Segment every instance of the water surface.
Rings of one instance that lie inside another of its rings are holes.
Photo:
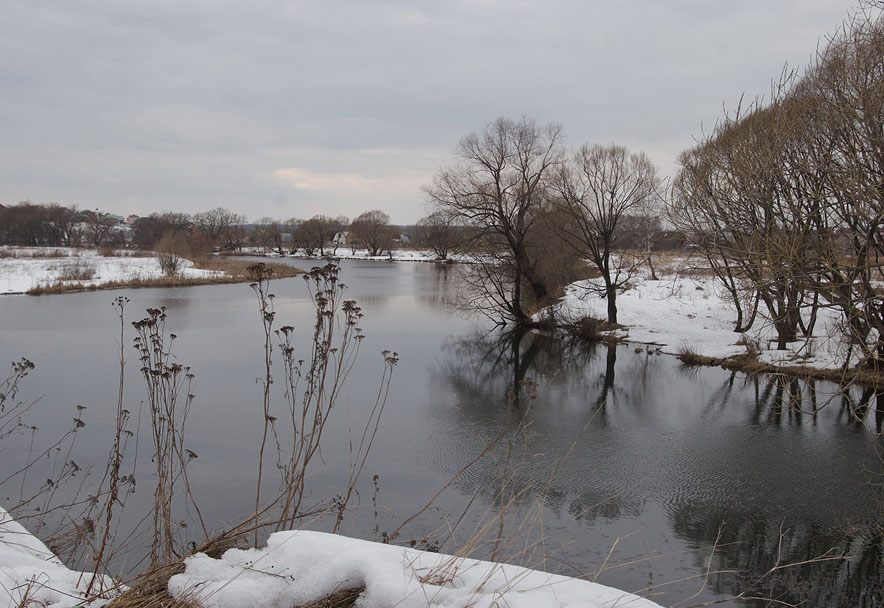
[[[411,539],[452,551],[467,544],[476,557],[495,557],[597,581],[651,596],[662,605],[691,605],[730,598],[744,591],[810,606],[858,605],[861,600],[881,602],[880,538],[865,533],[880,511],[874,486],[880,467],[876,431],[881,412],[863,410],[859,390],[843,398],[832,385],[791,382],[771,377],[748,377],[718,369],[685,369],[676,359],[636,345],[584,345],[537,333],[507,334],[454,311],[456,268],[431,264],[344,261],[341,277],[364,311],[365,339],[313,477],[311,501],[321,503],[340,491],[348,472],[350,430],[359,428],[375,398],[383,366],[381,350],[394,349],[400,356],[381,427],[353,510],[345,519],[345,533],[373,539],[391,532],[447,485],[439,500],[400,532],[399,542]],[[0,361],[26,356],[38,365],[25,382],[26,397],[41,399],[27,417],[44,441],[65,431],[80,403],[87,424],[74,449],[77,463],[96,465],[85,486],[102,471],[110,444],[119,377],[120,325],[110,304],[115,296],[126,295],[126,404],[136,414],[144,397],[128,326],[148,307],[165,306],[178,360],[193,368],[196,396],[187,427],[187,446],[199,455],[189,470],[204,514],[213,527],[240,520],[253,509],[261,419],[262,336],[255,295],[246,284],[170,289],[126,290],[40,297],[10,296],[0,299]],[[310,300],[301,278],[273,282],[277,325],[293,325],[306,355],[312,325]],[[138,489],[126,510],[135,521],[152,505],[146,435],[137,461]],[[855,555],[849,568],[839,559],[767,574],[776,565],[838,554]],[[5,504],[14,503],[21,487],[0,487]],[[131,554],[144,547],[132,540]],[[194,535],[192,524],[181,535]]]

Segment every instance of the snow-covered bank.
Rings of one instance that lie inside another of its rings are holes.
[[[70,570],[38,539],[12,518],[4,509],[0,506],[0,607],[16,608],[22,606],[37,606],[51,608],[67,608],[78,605],[84,596],[83,592],[88,585],[91,575]],[[110,588],[113,582],[105,578],[105,588]]]
[[[822,369],[833,369],[842,366],[847,351],[839,328],[840,316],[832,309],[821,309],[812,337],[790,344],[788,350],[775,350],[775,329],[761,308],[753,328],[743,334],[733,332],[736,315],[734,308],[718,283],[711,277],[682,276],[675,272],[653,282],[646,277],[637,277],[629,288],[617,295],[618,322],[626,328],[612,333],[629,341],[657,345],[664,353],[677,354],[686,349],[705,357],[724,358],[746,354],[750,348],[759,352],[759,362],[785,366],[801,366]],[[590,284],[601,285],[601,279],[590,279],[569,285],[563,300],[552,308],[560,319],[575,319],[586,315],[606,319],[607,302],[586,289]]]
[[[205,608],[235,608],[254,606],[287,608],[320,599],[334,592],[364,587],[357,604],[361,608],[417,608],[438,607],[455,608],[505,606],[512,608],[616,608],[655,608],[658,604],[622,591],[590,582],[513,566],[455,557],[317,532],[294,531],[272,534],[265,548],[254,550],[230,549],[218,560],[199,554],[186,559],[186,572],[172,577],[168,585],[173,595],[195,598]]]
[[[169,579],[169,593],[182,599],[195,600],[205,608],[289,607],[313,602],[339,590],[362,589],[358,604],[361,608],[416,607],[479,608],[504,605],[513,608],[660,608],[654,602],[595,583],[513,566],[460,558],[318,532],[296,531],[273,533],[264,549],[230,549],[218,560],[199,553],[185,560],[186,571]],[[0,608],[26,606],[69,608],[80,605],[90,575],[69,570],[38,540],[0,508]]]
[[[371,256],[366,248],[353,250],[349,247],[340,247],[335,251],[327,250],[326,257],[339,259],[385,261],[442,262],[432,250],[407,249],[399,249],[377,256]],[[277,253],[256,249],[249,252],[253,254],[265,255],[269,257],[290,257],[308,259],[315,259],[319,262],[326,259],[318,255],[308,256],[300,253],[292,255],[281,256]],[[468,263],[472,261],[473,257],[465,254],[451,253],[448,257],[449,262]]]
[[[20,248],[0,247],[0,294],[24,293],[37,287],[50,287],[59,284],[87,288],[109,283],[159,279],[165,276],[156,257],[133,257],[124,250],[113,256],[103,256],[95,249],[49,248]],[[184,261],[180,276],[187,279],[211,278],[219,275],[218,271],[195,269],[191,261]]]

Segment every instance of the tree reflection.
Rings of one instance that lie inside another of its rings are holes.
[[[864,520],[875,507],[870,488],[862,485],[874,438],[863,430],[874,409],[880,419],[883,403],[876,390],[842,389],[833,383],[773,375],[754,375],[709,368],[686,370],[651,347],[572,342],[539,332],[475,333],[450,342],[432,375],[456,408],[439,408],[447,424],[445,466],[457,471],[514,420],[527,421],[517,442],[500,446],[455,482],[455,486],[487,510],[477,517],[480,527],[503,512],[508,522],[494,530],[495,549],[503,538],[524,540],[537,530],[523,525],[526,518],[546,509],[550,521],[570,521],[564,544],[583,533],[594,540],[579,547],[579,567],[589,572],[607,560],[595,545],[634,529],[681,539],[674,558],[655,568],[654,578],[665,583],[680,575],[680,560],[695,560],[692,575],[666,589],[668,598],[682,599],[696,590],[694,577],[704,578],[711,546],[714,570],[728,570],[709,579],[714,593],[730,597],[745,592],[787,603],[813,599],[807,605],[850,605],[856,598],[881,599],[882,534],[842,533],[836,520]],[[834,548],[836,555],[850,554],[853,560],[812,561],[799,567],[770,570],[778,563],[807,562]],[[630,554],[621,567],[642,577]],[[662,549],[636,541],[652,554]]]
[[[596,356],[596,345],[591,343],[579,344],[565,341],[555,336],[534,331],[514,330],[508,331],[477,332],[452,341],[446,347],[447,358],[442,372],[457,397],[456,402],[466,410],[479,410],[498,411],[504,408],[518,410],[528,405],[523,395],[525,382],[528,378],[541,385],[555,377],[579,375]],[[613,387],[613,368],[610,372],[610,382]]]
[[[792,605],[826,606],[880,606],[884,600],[884,586],[882,582],[882,538],[880,534],[866,535],[846,533],[823,522],[792,522],[788,525],[766,517],[764,512],[748,512],[713,504],[694,503],[677,506],[671,514],[674,533],[696,546],[709,548],[695,553],[696,567],[704,570],[711,563],[709,584],[720,595],[757,599],[744,601],[751,606]]]

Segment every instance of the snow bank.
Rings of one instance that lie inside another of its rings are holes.
[[[455,608],[503,606],[510,608],[576,607],[587,608],[659,608],[657,604],[622,591],[594,583],[513,566],[455,557],[317,532],[293,531],[276,533],[270,537],[266,548],[248,550],[230,549],[218,560],[199,554],[186,559],[186,571],[169,579],[169,590],[173,595],[195,599],[206,608],[237,608],[252,606],[287,608],[320,599],[333,592],[364,587],[357,605],[361,608],[419,608],[438,607]]]
[[[70,608],[79,604],[83,597],[82,592],[88,584],[91,575],[70,570],[38,539],[12,518],[4,509],[0,507],[0,608],[15,608],[21,606],[44,606],[48,608]],[[113,585],[109,578],[103,581],[108,588]]]
[[[311,531],[291,531],[272,534],[265,548],[248,550],[230,549],[218,560],[199,553],[185,560],[185,572],[169,579],[169,592],[182,599],[196,600],[204,608],[250,608],[254,606],[288,608],[321,599],[337,591],[364,588],[357,604],[360,608],[480,608],[505,605],[510,608],[660,608],[657,604],[629,593],[594,583],[519,567],[450,556]],[[27,606],[72,608],[81,604],[90,575],[69,570],[41,542],[0,508],[0,608]],[[111,589],[113,582],[107,577],[102,582]]]
[[[629,341],[657,345],[663,353],[678,354],[683,348],[708,357],[724,358],[747,353],[747,343],[760,350],[759,360],[768,363],[829,369],[841,367],[847,351],[839,329],[840,317],[835,310],[821,308],[812,338],[789,344],[788,350],[775,350],[775,328],[761,306],[755,323],[749,331],[739,335],[733,331],[736,315],[733,305],[716,280],[710,277],[679,276],[676,272],[655,282],[643,277],[637,277],[629,288],[617,295],[618,322],[627,328],[613,333]],[[601,286],[601,279],[591,279],[577,282],[569,286],[562,301],[553,307],[553,311],[563,319],[576,318],[587,315],[603,319],[607,318],[607,303],[588,289],[592,284]]]
[[[84,287],[96,286],[110,282],[160,278],[164,276],[156,257],[132,257],[121,251],[120,256],[106,257],[99,255],[97,250],[59,248],[55,249],[39,248],[18,248],[2,247],[0,253],[0,285],[0,294],[24,293],[35,287],[55,285],[59,283],[74,284]],[[219,271],[195,269],[191,261],[185,261],[181,276],[189,278],[200,278],[217,276]],[[71,279],[63,278],[80,275],[85,278]]]

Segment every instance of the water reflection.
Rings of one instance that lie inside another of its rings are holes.
[[[808,601],[810,605],[851,605],[860,598],[881,600],[880,537],[860,532],[845,534],[844,526],[875,519],[878,509],[867,472],[881,466],[875,457],[876,440],[863,423],[880,402],[875,391],[842,391],[829,383],[706,369],[685,370],[680,364],[649,349],[610,344],[576,343],[540,333],[471,333],[449,343],[432,375],[459,411],[438,416],[450,427],[448,449],[440,460],[452,472],[480,449],[515,416],[526,415],[528,430],[516,450],[506,451],[508,469],[502,473],[500,453],[456,480],[464,494],[484,496],[485,504],[500,505],[504,496],[520,495],[524,515],[541,501],[554,522],[569,521],[564,535],[545,530],[546,540],[567,543],[577,525],[585,525],[589,540],[575,559],[589,572],[608,559],[611,529],[666,535],[669,529],[682,543],[665,540],[679,557],[654,565],[656,586],[684,576],[675,565],[687,559],[695,572],[705,572],[712,551],[714,564],[707,600],[753,593],[790,602]],[[618,571],[599,580],[613,584],[637,580],[644,565],[629,566],[634,555],[624,556]],[[831,551],[854,558],[820,561],[768,573],[777,564],[805,562]],[[688,596],[693,582],[660,587],[674,601]],[[656,518],[660,511],[667,518],[662,531]]]
[[[707,549],[695,554],[695,567],[717,572],[709,581],[716,592],[724,596],[738,596],[764,598],[745,602],[749,605],[878,606],[884,602],[884,587],[882,579],[882,538],[880,534],[862,534],[838,529],[819,521],[784,521],[767,517],[764,512],[749,512],[738,508],[723,509],[718,505],[697,503],[681,505],[672,515],[673,531],[690,542]]]
[[[856,555],[848,571],[842,562],[807,565],[808,570],[784,570],[785,582],[764,588],[789,600],[807,597],[810,605],[854,605],[880,588],[881,539],[862,532],[881,512],[869,473],[880,470],[874,429],[881,429],[882,396],[871,390],[843,393],[830,383],[745,375],[720,369],[689,368],[647,346],[574,343],[541,333],[480,332],[471,321],[449,314],[458,268],[427,264],[353,262],[343,269],[349,292],[366,309],[364,361],[351,375],[347,406],[353,409],[328,435],[341,441],[328,445],[314,488],[317,501],[333,495],[348,470],[348,428],[377,384],[377,352],[390,346],[402,354],[370,471],[381,473],[381,503],[396,512],[380,529],[392,530],[492,442],[524,420],[524,432],[496,444],[491,456],[457,478],[442,505],[406,533],[417,539],[443,525],[468,531],[505,519],[503,528],[493,526],[480,550],[502,554],[505,539],[557,559],[529,564],[568,574],[600,572],[598,581],[630,590],[655,589],[659,604],[673,604],[693,595],[703,583],[709,556],[721,528],[712,569],[738,569],[741,574],[717,574],[690,605],[727,598],[763,576],[775,561],[780,528],[789,531],[783,544],[791,561],[834,547]],[[192,472],[211,522],[235,521],[254,506],[244,488],[254,488],[256,441],[260,441],[259,394],[253,379],[261,375],[261,342],[253,292],[245,285],[130,291],[132,319],[147,307],[168,306],[180,360],[197,370],[197,397],[187,441],[199,455]],[[0,354],[8,361],[26,354],[39,364],[26,388],[41,401],[40,435],[51,437],[71,423],[68,411],[77,403],[89,406],[77,463],[103,463],[107,453],[108,421],[112,421],[119,340],[108,293],[83,293],[47,298],[2,299]],[[279,320],[309,334],[310,310],[300,279],[275,283]],[[126,399],[134,413],[145,396],[130,365]],[[370,515],[351,532],[371,538],[375,523]],[[804,580],[831,579],[814,587],[791,585],[787,577]],[[149,472],[133,500],[149,496]],[[363,503],[374,490],[367,476]],[[0,458],[0,470],[12,464]]]
[[[595,358],[596,344],[578,345],[544,333],[521,331],[502,331],[486,332],[477,328],[473,333],[449,341],[444,350],[448,356],[443,363],[443,374],[458,397],[457,401],[468,411],[492,415],[503,406],[517,410],[527,404],[523,394],[526,379],[542,384],[568,372],[572,373],[584,368]],[[606,371],[604,384],[613,386],[613,366],[616,354],[609,356],[611,371]]]

